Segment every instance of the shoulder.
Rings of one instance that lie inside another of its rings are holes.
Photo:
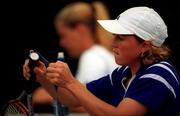
[[[140,73],[137,77],[138,81],[136,82],[140,83],[143,82],[145,84],[152,84],[152,86],[159,86],[157,87],[161,86],[167,90],[169,90],[172,94],[173,92],[174,97],[176,97],[176,92],[180,90],[180,79],[178,74],[175,68],[172,64],[173,63],[171,63],[167,61],[160,61],[162,62],[158,62],[153,64],[146,67],[143,71],[139,72]]]
[[[172,63],[168,61],[160,61],[162,62],[158,62],[148,66],[147,69],[147,70],[151,70],[151,71],[155,69],[162,69],[166,70],[170,72],[176,72],[176,70]]]
[[[162,62],[158,62],[151,65],[147,66],[144,72],[145,72],[144,75],[140,78],[146,77],[147,75],[151,76],[155,78],[155,75],[156,77],[159,76],[167,80],[173,80],[177,82],[179,85],[179,76],[177,71],[173,65],[173,64],[167,61],[160,61]]]

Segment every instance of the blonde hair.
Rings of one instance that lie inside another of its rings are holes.
[[[155,63],[155,62],[169,59],[169,58],[171,55],[171,51],[167,46],[163,45],[161,47],[157,47],[152,45],[150,49],[143,53],[142,52],[141,59],[142,64],[147,65]]]
[[[77,25],[75,24],[81,23],[85,24],[90,30],[92,33],[95,39],[95,42],[104,46],[105,48],[110,49],[112,41],[110,38],[112,37],[112,35],[104,30],[98,25],[97,26],[96,20],[103,19],[109,19],[109,14],[106,7],[105,6],[102,2],[98,1],[96,1],[91,4],[84,2],[78,2],[72,3],[63,8],[59,13],[58,12],[55,18],[55,25],[56,27],[59,22],[59,21],[63,21],[67,26],[74,27]]]
[[[112,46],[112,41],[113,35],[105,30],[99,25],[98,24],[96,28],[97,34],[98,39],[99,37],[100,44],[107,48],[107,49],[111,51],[112,49],[111,44]],[[96,18],[97,20],[101,20],[110,19],[109,13],[106,6],[103,4],[102,3],[102,2],[97,1],[93,3],[94,6],[96,10]]]

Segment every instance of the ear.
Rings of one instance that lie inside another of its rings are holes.
[[[79,23],[81,24],[79,24],[76,26],[76,30],[79,35],[79,36],[83,37],[91,34],[89,28],[83,24]]]
[[[77,24],[73,29],[76,37],[78,38],[82,38],[82,37],[84,33],[83,25],[81,24]]]
[[[87,28],[85,25],[80,23],[80,24],[77,25],[76,28],[79,33],[82,34],[86,32]]]
[[[142,44],[141,54],[142,53],[143,53],[150,49],[151,47],[152,46],[150,41],[144,41]]]

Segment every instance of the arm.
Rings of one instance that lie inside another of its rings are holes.
[[[83,106],[79,106],[81,107],[69,107],[69,110],[70,112],[79,113],[87,112]]]
[[[54,88],[54,86],[46,77],[46,69],[43,63],[41,62],[40,61],[38,67],[35,68],[34,71],[36,74],[36,78],[37,80],[48,93],[54,98],[56,98],[57,94],[57,93]],[[79,106],[79,104],[76,99],[68,90],[64,89],[61,89],[59,86],[58,91],[59,95],[58,96],[60,100],[61,100],[63,104],[70,106]],[[29,71],[30,73],[30,68],[28,67],[29,61],[30,60],[26,60],[23,66],[23,74],[26,79],[29,80],[30,75]]]
[[[70,71],[67,65],[68,64],[66,64],[62,62],[51,63],[47,70],[47,77],[50,81],[52,83],[60,86],[67,89],[69,91],[74,95],[79,103],[92,115],[98,116],[101,115],[105,116],[114,115],[142,115],[146,113],[147,112],[147,108],[140,103],[136,101],[129,98],[126,98],[122,100],[118,107],[115,107],[101,100],[88,91],[86,87],[82,85],[79,81],[75,80]]]
[[[42,104],[47,104],[51,105],[53,101],[53,99],[51,95],[42,87],[40,87],[36,89],[33,93],[32,99],[34,104],[36,105],[37,104],[41,104],[44,105]]]
[[[74,82],[67,86],[68,90],[72,92],[75,97],[76,95],[76,97],[81,104],[91,115],[99,116],[120,115],[144,115],[148,110],[145,106],[136,101],[132,99],[128,98],[123,99],[119,105],[117,106],[119,107],[115,107],[111,105],[106,103],[99,99],[89,92],[86,88],[82,86],[82,84],[77,81],[74,81]],[[80,93],[82,94],[79,94]]]

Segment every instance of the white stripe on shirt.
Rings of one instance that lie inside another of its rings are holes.
[[[162,77],[156,74],[146,74],[142,76],[141,75],[140,79],[147,78],[153,79],[158,81],[165,85],[173,94],[175,99],[176,97],[176,95],[174,90],[172,86]]]
[[[166,64],[172,67],[173,66],[169,63],[164,61],[162,61],[159,63]]]
[[[179,86],[179,82],[175,75],[170,68],[163,64],[155,64],[151,66],[147,68],[147,69],[157,66],[162,68],[170,72],[173,76],[178,84]]]
[[[112,75],[112,74],[113,73],[109,74],[109,78],[112,86],[113,86]]]
[[[126,71],[127,68],[128,70],[128,66],[126,66],[123,71],[122,74]]]

